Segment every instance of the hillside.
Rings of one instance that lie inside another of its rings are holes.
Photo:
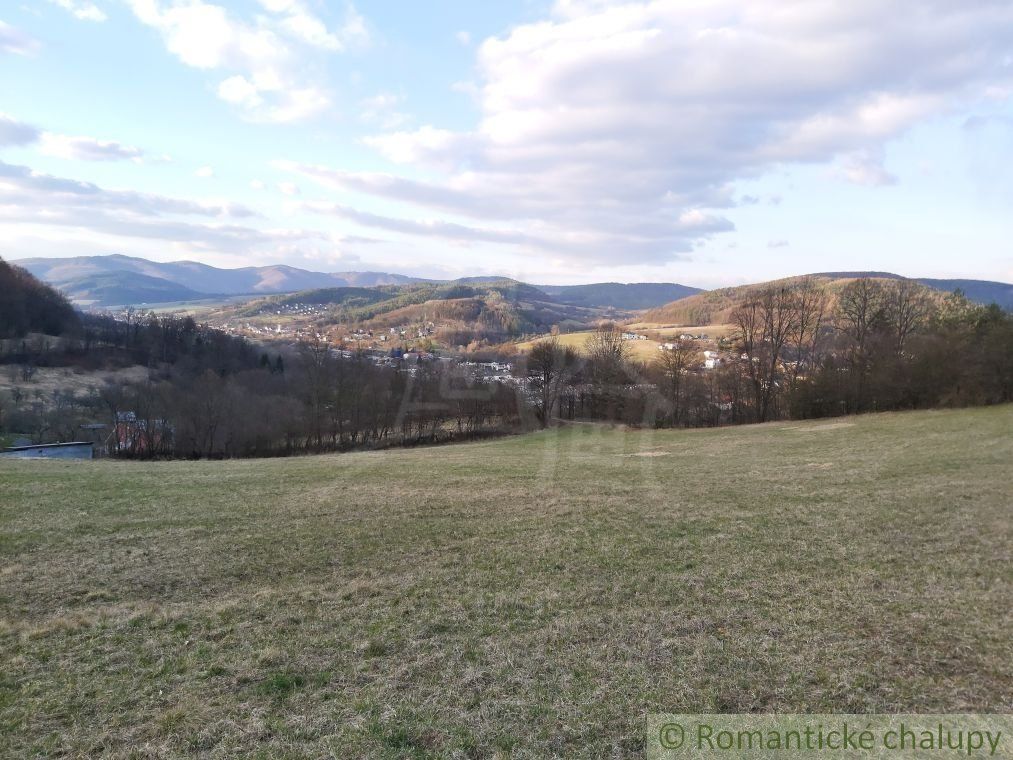
[[[983,305],[996,304],[1005,309],[1013,309],[1013,284],[991,281],[965,279],[910,278],[923,285],[944,292],[952,292],[959,289],[972,301]],[[896,274],[874,271],[869,272],[852,271],[850,272],[825,272],[818,275],[838,279],[846,279],[864,277],[884,279],[908,279]]]
[[[534,286],[504,278],[479,278],[475,277],[444,283],[422,283],[361,288],[326,288],[270,297],[223,309],[211,315],[216,324],[233,324],[240,320],[264,318],[270,321],[279,316],[293,315],[311,323],[317,330],[336,325],[356,325],[366,328],[386,328],[432,321],[452,344],[466,344],[476,337],[493,341],[546,331],[556,325],[571,329],[587,326],[604,315],[607,311],[559,303]]]
[[[598,284],[563,286],[538,286],[539,289],[561,303],[589,307],[610,307],[626,310],[638,310],[654,308],[703,291],[698,288],[672,283],[596,283]]]
[[[223,269],[192,261],[182,261],[163,263],[119,255],[74,257],[64,259],[44,258],[22,259],[18,263],[39,278],[64,290],[72,300],[105,306],[152,302],[152,280],[161,280],[194,294],[186,297],[166,297],[164,302],[221,295],[284,293],[328,286],[370,286],[416,282],[415,278],[385,273],[369,272],[321,273],[280,265]],[[107,293],[99,292],[100,298],[95,298],[94,278],[116,277],[116,286]]]
[[[641,322],[653,324],[706,325],[730,323],[733,310],[752,293],[773,284],[788,284],[799,281],[799,276],[772,281],[705,291],[645,312]],[[888,280],[907,279],[898,275],[882,272],[834,272],[810,275],[826,287],[832,300],[838,291],[848,283],[858,278],[868,278]],[[952,283],[970,283],[975,281],[949,281],[917,280],[941,299],[949,289],[943,286]],[[989,288],[979,287],[975,291],[983,303],[992,303],[985,296],[994,294],[1000,295],[1001,288],[1012,288],[1001,283],[986,283]],[[939,287],[930,286],[931,282],[940,283]],[[975,300],[965,292],[970,300]]]
[[[942,279],[920,278],[918,282],[934,289],[947,292],[952,292],[959,289],[966,295],[969,300],[986,305],[995,303],[1004,309],[1013,310],[1013,284],[990,281],[955,279],[946,280]]]
[[[223,269],[191,261],[160,263],[116,254],[62,258],[26,258],[18,263],[41,279],[60,288],[74,301],[83,305],[99,307],[155,303],[160,288],[164,288],[163,302],[195,300],[212,296],[276,294],[350,287],[366,288],[382,286],[419,284],[442,285],[452,284],[507,287],[538,299],[570,306],[598,309],[638,310],[657,306],[699,291],[691,287],[669,283],[603,283],[573,286],[533,286],[504,278],[476,277],[463,278],[450,283],[381,272],[355,272],[321,273],[280,265]]]
[[[1007,565],[1010,540],[1008,464],[1013,456],[1013,406],[692,431],[629,431],[588,426],[453,447],[253,461],[197,462],[0,462],[0,564],[4,569],[1,609],[0,756],[127,756],[141,747],[151,756],[274,757],[597,757],[642,755],[646,712],[1004,712],[1009,706],[1008,611],[1013,605]]]
[[[759,283],[742,286],[723,288],[702,292],[676,301],[656,309],[649,310],[641,316],[642,323],[692,325],[726,324],[731,321],[732,311],[753,292],[769,283]],[[841,283],[845,281],[817,275],[820,282],[828,286],[834,283]],[[798,278],[787,278],[783,280],[771,281],[777,283],[790,283]]]
[[[84,276],[67,281],[60,286],[65,292],[73,294],[73,299],[79,306],[131,306],[206,298],[210,294],[204,294],[182,285],[163,279],[135,273],[109,272]]]
[[[54,289],[41,282],[24,269],[16,265],[12,265],[0,258],[0,339],[22,337],[29,333],[42,333],[48,335],[60,335],[73,330],[79,325],[78,315],[65,297]]]

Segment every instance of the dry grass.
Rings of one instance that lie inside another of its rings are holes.
[[[644,340],[640,341],[628,341],[627,344],[630,348],[632,357],[639,361],[650,361],[658,357],[660,343],[652,340]],[[594,335],[594,331],[579,331],[559,335],[558,340],[561,345],[570,347],[579,352],[584,352],[588,339]],[[529,351],[538,341],[548,337],[543,335],[543,338],[528,341],[517,344],[515,348],[520,351],[525,352]]]
[[[147,378],[149,372],[145,367],[136,366],[115,370],[105,370],[89,371],[64,367],[37,367],[31,380],[25,382],[20,375],[20,368],[15,365],[0,366],[0,394],[8,394],[16,387],[21,389],[26,401],[40,400],[44,403],[51,403],[56,393],[71,394],[77,396],[83,396],[100,389],[108,382],[119,382],[124,383],[141,382]]]
[[[481,444],[268,461],[141,463],[3,462],[0,468],[0,756],[145,757],[616,757],[641,755],[643,715],[648,711],[1005,712],[1012,709],[1010,520],[1013,407],[867,416],[844,428],[819,423],[673,432],[611,430],[589,425]]]
[[[694,335],[703,334],[707,335],[710,341],[715,342],[721,338],[730,336],[737,328],[732,324],[684,325],[646,322],[636,322],[628,325],[628,329],[640,332],[657,332],[663,340],[672,340],[685,333]]]

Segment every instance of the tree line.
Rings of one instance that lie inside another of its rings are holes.
[[[1013,316],[997,307],[973,304],[958,293],[943,297],[913,282],[858,279],[833,292],[812,277],[755,289],[734,308],[732,333],[721,340],[705,368],[700,343],[676,339],[651,362],[636,361],[620,326],[602,323],[579,352],[554,337],[536,343],[527,356],[513,357],[514,375],[508,382],[491,381],[450,357],[409,364],[360,353],[348,355],[320,343],[271,350],[184,317],[127,314],[125,319],[78,314],[61,337],[28,335],[0,340],[0,363],[8,374],[10,390],[0,394],[0,435],[26,434],[36,442],[75,440],[92,435],[114,455],[133,457],[215,457],[266,456],[442,442],[548,426],[562,420],[601,420],[642,426],[689,427],[820,417],[888,410],[1013,402]],[[42,393],[33,379],[41,367],[91,378],[103,370],[109,379],[92,382],[87,391]],[[123,379],[123,369],[140,366],[142,379]]]
[[[600,419],[639,425],[700,426],[821,417],[876,411],[1004,403],[1013,400],[1013,316],[996,306],[973,304],[958,291],[945,297],[909,280],[855,279],[833,292],[813,277],[757,288],[732,311],[733,333],[720,343],[711,367],[705,368],[697,341],[676,340],[652,362],[635,361],[618,325],[601,324],[580,353],[551,337],[535,345],[528,360],[536,415],[544,426],[554,419]]]
[[[0,396],[0,434],[26,433],[37,442],[81,439],[83,430],[99,430],[95,437],[113,455],[127,457],[228,457],[269,456],[439,442],[508,432],[522,426],[526,408],[515,390],[501,383],[482,382],[454,361],[435,361],[388,366],[363,353],[347,356],[322,343],[308,344],[276,354],[187,317],[149,315],[124,319],[83,315],[75,332],[58,337],[40,336],[5,342],[0,350],[0,363],[5,363],[14,389]],[[108,380],[94,383],[86,393],[57,392],[48,397],[33,388],[32,379],[40,367],[92,376],[97,369],[109,372],[138,365],[147,369],[141,381]]]

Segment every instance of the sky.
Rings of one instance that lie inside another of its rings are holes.
[[[10,259],[119,253],[163,261],[186,259],[227,267],[280,263],[320,271],[377,270],[440,278],[496,274],[544,284],[662,280],[712,288],[818,271],[885,270],[909,276],[1013,280],[1013,4],[1007,0],[643,0],[366,1],[320,0],[5,0],[0,6],[0,255]]]

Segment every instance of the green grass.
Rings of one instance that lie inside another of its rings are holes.
[[[1013,709],[1010,464],[1013,460],[1013,406],[976,410],[877,415],[845,420],[698,431],[624,431],[585,426],[480,444],[282,460],[149,463],[0,462],[0,756],[257,757],[625,757],[643,753],[643,716],[648,711],[1005,712]]]

